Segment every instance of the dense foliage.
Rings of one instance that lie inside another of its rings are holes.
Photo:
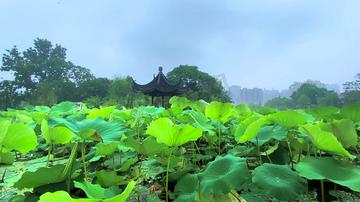
[[[340,95],[332,91],[330,91],[324,88],[318,87],[315,85],[306,83],[300,86],[300,88],[295,91],[289,98],[275,98],[270,100],[265,103],[265,106],[274,108],[282,110],[285,109],[295,109],[306,108],[319,107],[332,106],[339,107],[343,105],[353,104],[360,103],[360,92],[359,90],[360,86],[357,87],[358,83],[355,81],[353,82],[348,82],[344,84],[345,91]]]
[[[360,105],[349,105],[341,108],[327,107],[279,111],[272,109],[252,109],[245,105],[234,106],[229,103],[197,101],[191,101],[183,97],[173,97],[170,101],[171,105],[169,109],[146,106],[119,109],[114,106],[95,108],[87,108],[85,104],[77,105],[71,102],[62,102],[51,107],[43,106],[29,106],[21,110],[9,110],[0,112],[0,172],[2,176],[0,197],[5,200],[16,201],[84,201],[121,201],[204,201],[317,201],[346,200],[355,201],[360,199],[360,163],[359,159]]]
[[[167,78],[174,83],[180,83],[184,85],[187,89],[187,91],[184,96],[185,96],[189,99],[196,100],[202,99],[209,102],[214,100],[226,102],[231,101],[227,93],[224,89],[220,81],[216,80],[216,79],[205,72],[200,71],[197,66],[179,65],[181,66],[176,67],[171,71],[167,74]]]

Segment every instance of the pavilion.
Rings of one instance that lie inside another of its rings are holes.
[[[137,92],[141,92],[147,95],[151,96],[151,102],[153,106],[154,104],[154,97],[161,97],[162,102],[161,102],[163,107],[165,107],[164,98],[166,97],[170,97],[183,94],[187,90],[181,85],[180,81],[178,84],[171,84],[163,73],[163,69],[160,65],[158,75],[156,77],[155,74],[153,80],[148,83],[144,85],[143,85],[136,83],[133,79],[132,86],[133,90]]]

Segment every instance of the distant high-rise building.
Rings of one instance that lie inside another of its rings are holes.
[[[239,86],[234,85],[229,87],[229,95],[233,102],[233,103],[237,104],[242,103],[254,105],[263,105],[268,101],[274,98],[281,97],[289,98],[293,93],[301,87],[304,83],[308,83],[313,84],[321,88],[325,88],[328,90],[333,91],[337,93],[340,93],[340,86],[336,84],[325,84],[318,81],[310,80],[308,80],[304,82],[295,82],[291,85],[290,85],[288,89],[284,90],[281,91],[272,89],[273,90],[262,89],[256,88],[250,89],[246,88],[242,88]]]
[[[222,74],[214,76],[216,79],[220,81],[222,85],[225,90],[225,91],[229,91],[229,87],[225,74],[222,73]]]

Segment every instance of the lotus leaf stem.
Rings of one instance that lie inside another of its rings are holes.
[[[165,186],[166,190],[165,188],[166,194],[166,202],[170,201],[169,200],[169,196],[168,198],[169,192],[168,188],[169,189],[168,185],[169,179],[169,172],[170,164],[172,153],[172,151],[171,151],[169,156],[168,159],[166,173],[166,188]]]
[[[88,179],[87,166],[86,167],[85,152],[85,148],[86,150],[85,145],[85,140],[83,140],[81,152],[82,158],[83,167],[84,171],[85,179],[86,180]]]

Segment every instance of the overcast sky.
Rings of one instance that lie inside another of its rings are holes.
[[[140,83],[148,82],[161,64],[166,72],[181,64],[195,65],[212,75],[225,74],[230,85],[239,85],[243,87],[254,87],[284,89],[294,82],[309,79],[319,80],[326,83],[342,83],[353,79],[356,73],[360,73],[360,0],[233,0],[150,0],[144,1],[126,0],[0,0],[0,53],[16,45],[22,50],[31,46],[35,38],[45,38],[68,49],[68,59],[76,64],[89,68],[96,76],[107,77],[131,75]]]

